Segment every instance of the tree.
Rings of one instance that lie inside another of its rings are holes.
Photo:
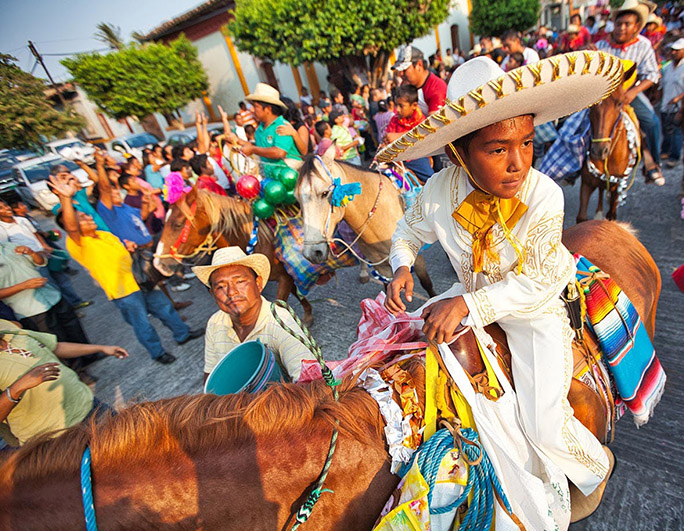
[[[260,58],[298,66],[306,62],[330,62],[340,60],[350,71],[356,57],[363,57],[371,84],[377,85],[385,72],[389,56],[394,48],[427,34],[437,24],[441,23],[448,15],[450,0],[365,0],[361,2],[351,2],[347,0],[328,0],[321,2],[314,0],[236,0],[233,20],[229,23],[228,30],[233,37],[238,48]]]
[[[102,22],[97,25],[98,30],[94,35],[95,38],[107,45],[113,50],[121,50],[125,45],[125,44],[121,35],[121,29],[117,26]]]
[[[15,63],[16,59],[12,55],[0,54],[0,148],[27,148],[41,143],[41,135],[46,137],[59,136],[68,131],[77,131],[83,127],[83,119],[69,108],[65,111],[61,112],[53,108],[45,94],[46,82],[20,69]]]
[[[150,123],[155,121],[145,118],[155,112],[171,115],[193,99],[201,97],[208,86],[207,76],[199,60],[197,50],[186,37],[182,36],[168,45],[153,43],[143,45],[133,44],[123,46],[120,50],[102,55],[96,53],[80,54],[74,58],[65,59],[61,62],[69,71],[74,80],[105,113],[117,119],[133,116],[140,118],[145,128],[158,136],[162,133],[158,128],[148,129]]]
[[[471,29],[476,35],[498,36],[509,29],[524,31],[538,23],[540,7],[539,0],[473,0],[470,17]]]

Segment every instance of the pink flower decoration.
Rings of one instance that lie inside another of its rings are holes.
[[[189,192],[192,188],[186,185],[182,176],[179,172],[171,172],[166,176],[164,186],[164,198],[168,203],[172,204],[179,200],[184,194]]]

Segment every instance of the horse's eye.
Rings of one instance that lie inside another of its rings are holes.
[[[331,193],[330,192],[329,190],[325,190],[322,194],[323,199],[324,198],[329,197],[327,196]]]

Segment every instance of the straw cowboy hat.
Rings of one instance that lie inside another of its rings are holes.
[[[645,26],[650,14],[654,11],[657,6],[656,4],[647,0],[625,0],[621,7],[613,12],[613,20],[615,20],[621,15],[628,12],[636,14],[639,18],[639,33]]]
[[[255,92],[245,97],[246,100],[253,102],[259,102],[277,105],[285,109],[288,107],[280,100],[279,91],[273,87],[265,83],[257,83]]]
[[[595,51],[583,51],[554,56],[510,71],[506,73],[489,57],[479,57],[466,62],[454,72],[448,84],[446,104],[421,123],[379,152],[376,158],[379,162],[411,160],[440,153],[447,144],[470,133],[497,122],[523,115],[532,114],[536,125],[552,121],[590,106],[605,98],[615,90],[622,80],[623,68],[621,61],[613,55]]]
[[[210,287],[210,276],[214,271],[223,267],[241,265],[251,268],[264,283],[268,281],[270,274],[270,262],[266,256],[258,253],[246,255],[240,247],[234,246],[219,249],[213,254],[211,266],[198,266],[192,267],[192,271],[196,274],[198,279],[207,286]]]

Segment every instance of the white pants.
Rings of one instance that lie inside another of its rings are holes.
[[[591,493],[605,477],[608,471],[609,462],[601,444],[590,431],[575,418],[567,397],[572,377],[573,365],[572,343],[573,335],[563,303],[559,300],[551,305],[540,315],[530,319],[507,317],[497,321],[506,333],[512,357],[512,368],[522,425],[529,439],[586,495]]]

